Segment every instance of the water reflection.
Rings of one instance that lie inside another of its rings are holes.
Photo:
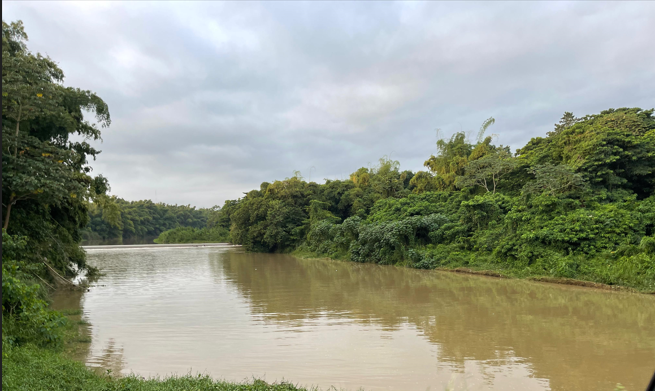
[[[331,261],[300,260],[284,255],[248,254],[229,248],[163,249],[89,250],[89,262],[101,268],[107,275],[78,301],[92,325],[93,341],[86,357],[87,364],[123,373],[133,372],[145,376],[199,371],[234,381],[258,376],[270,381],[286,378],[305,385],[336,386],[354,390],[362,386],[369,390],[442,390],[450,384],[453,389],[480,390],[612,390],[618,381],[633,391],[644,387],[651,374],[655,353],[655,297],[499,279]]]
[[[89,367],[104,371],[110,374],[119,374],[124,370],[125,366],[123,355],[123,348],[118,346],[113,338],[111,338],[107,341],[107,345],[102,349],[101,354],[89,356],[86,362]]]
[[[336,319],[350,318],[364,324],[376,323],[391,331],[408,323],[414,325],[431,342],[439,346],[438,360],[463,371],[468,361],[476,360],[487,364],[485,379],[493,379],[492,369],[518,358],[531,365],[533,377],[550,379],[550,387],[560,390],[611,389],[618,381],[638,389],[647,384],[655,359],[655,303],[652,297],[510,280],[332,261],[300,260],[291,257],[256,254],[228,254],[212,263],[212,270],[218,278],[226,276],[253,305],[252,310],[260,314],[265,321],[291,327],[325,316]]]

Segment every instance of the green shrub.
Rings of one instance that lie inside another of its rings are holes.
[[[655,254],[655,237],[648,236],[644,236],[641,241],[640,243],[640,247],[645,253],[650,254]]]

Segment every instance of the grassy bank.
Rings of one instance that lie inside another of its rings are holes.
[[[255,379],[241,383],[218,381],[201,374],[147,379],[134,375],[123,377],[112,376],[109,372],[103,373],[88,368],[82,363],[71,358],[69,354],[77,348],[79,344],[91,342],[89,338],[81,331],[85,322],[74,319],[77,314],[71,313],[62,328],[58,331],[62,337],[61,343],[55,346],[43,346],[33,343],[16,346],[3,342],[2,375],[2,389],[20,391],[50,390],[55,391],[124,391],[206,391],[306,391],[290,383],[279,383],[269,384],[264,381]]]
[[[96,372],[87,368],[83,364],[72,359],[72,354],[84,344],[91,343],[90,337],[85,331],[87,323],[80,318],[80,311],[52,311],[47,304],[48,291],[34,279],[33,268],[23,257],[26,241],[19,237],[12,236],[3,231],[2,295],[2,390],[29,391],[51,390],[55,391],[132,390],[152,391],[159,390],[173,391],[180,390],[263,390],[296,391],[305,390],[288,383],[268,384],[261,380],[239,383],[217,381],[203,375],[172,377],[161,379],[145,379],[134,376],[118,378]]]
[[[64,391],[117,391],[121,390],[142,391],[187,391],[191,390],[202,391],[206,390],[237,391],[262,391],[266,390],[285,391],[295,391],[306,390],[287,383],[269,384],[260,380],[242,383],[232,383],[213,380],[209,376],[201,375],[191,375],[161,379],[145,379],[135,376],[130,376],[119,378],[98,374],[86,368],[83,364],[66,357],[61,351],[39,347],[32,345],[17,347],[3,347],[2,374],[2,390],[30,391],[41,390]]]
[[[92,342],[85,331],[87,324],[79,318],[79,311],[50,312],[51,316],[59,317],[62,321],[59,327],[52,332],[58,336],[58,343],[46,343],[38,340],[23,344],[14,344],[7,342],[3,331],[2,364],[2,389],[12,391],[35,391],[39,390],[60,391],[201,391],[209,390],[216,391],[303,391],[308,390],[285,382],[272,384],[256,379],[239,383],[214,380],[207,375],[201,374],[148,379],[134,375],[119,377],[107,371],[88,369],[83,363],[74,360],[71,356],[81,345]]]
[[[452,272],[483,275],[495,277],[524,279],[543,282],[589,287],[600,289],[628,291],[650,294],[655,294],[655,285],[653,279],[653,271],[649,264],[641,265],[630,260],[624,260],[624,265],[613,266],[604,258],[578,259],[571,257],[563,257],[548,263],[544,262],[526,267],[512,267],[511,263],[497,262],[492,256],[478,253],[459,251],[450,256],[444,257],[443,261],[429,263],[423,262],[415,263],[410,260],[394,264],[396,266]],[[304,246],[293,251],[291,255],[304,259],[331,259],[343,261],[352,261],[347,253],[343,254],[336,253],[329,256],[310,251]]]

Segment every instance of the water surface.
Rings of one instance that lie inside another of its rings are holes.
[[[458,274],[333,261],[301,260],[285,255],[249,254],[228,246],[205,248],[116,248],[87,250],[89,263],[107,274],[86,293],[61,293],[52,304],[58,308],[83,308],[83,318],[91,323],[92,342],[80,357],[88,366],[148,376],[203,372],[219,379],[239,381],[256,377],[271,381],[286,379],[302,385],[372,390],[525,390],[612,390],[620,382],[630,391],[644,389],[655,367],[655,298],[651,296]]]

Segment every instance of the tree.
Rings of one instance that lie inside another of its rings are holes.
[[[478,133],[477,139],[477,143],[479,144],[483,142],[484,138],[484,134],[486,131],[491,125],[495,123],[495,118],[491,117],[484,121]]]
[[[581,120],[580,118],[576,118],[571,112],[565,112],[559,123],[554,125],[554,131],[548,133],[549,136],[558,134],[564,130],[569,128]]]
[[[468,143],[465,132],[459,132],[453,135],[448,141],[440,138],[437,142],[438,153],[436,156],[432,155],[424,164],[436,177],[434,182],[437,190],[449,190],[453,191],[457,189],[456,183],[457,177],[465,175],[465,170],[470,161],[479,159],[488,154],[492,153],[497,149],[491,144],[492,138],[489,136],[483,139],[485,133],[489,126],[495,123],[495,119],[491,117],[484,121],[478,133],[476,145]]]
[[[456,184],[459,188],[478,186],[482,187],[488,192],[495,194],[497,186],[502,176],[513,170],[516,166],[516,162],[505,152],[500,152],[485,156],[468,164],[465,169],[465,175],[457,177]]]
[[[634,192],[641,198],[649,197],[655,190],[655,123],[654,110],[644,110],[636,108],[621,108],[608,110],[576,120],[566,113],[559,127],[545,138],[534,138],[524,147],[516,152],[521,160],[530,166],[549,164],[556,165],[565,164],[583,176],[592,187],[609,191],[626,190]]]
[[[370,182],[375,192],[379,194],[383,198],[395,196],[397,193],[403,189],[405,180],[407,173],[400,173],[399,168],[401,163],[384,157],[379,160],[379,165],[372,170],[371,169],[371,174]]]
[[[85,141],[100,138],[100,128],[110,126],[108,105],[92,92],[63,86],[64,74],[50,58],[30,52],[27,47],[27,35],[20,21],[8,24],[2,21],[2,136],[3,140],[2,159],[3,172],[2,181],[3,226],[11,234],[24,236],[28,243],[25,256],[40,265],[44,260],[65,274],[75,274],[70,264],[76,264],[80,270],[86,268],[84,251],[79,247],[80,231],[88,222],[88,211],[91,200],[109,206],[111,199],[106,197],[107,183],[103,177],[91,177],[87,157],[94,157],[99,153]],[[94,124],[84,119],[87,112],[95,116]],[[83,137],[83,141],[70,141],[72,133]]]
[[[467,142],[465,133],[459,132],[454,135],[447,141],[441,139],[437,141],[438,154],[429,158],[424,164],[437,177],[436,182],[439,190],[455,190],[455,181],[458,176],[463,175],[469,156],[473,150],[473,146]]]
[[[3,144],[3,201],[5,212],[3,227],[8,228],[12,207],[18,202],[33,198],[42,204],[60,206],[66,199],[75,198],[86,200],[99,193],[92,190],[93,179],[87,175],[91,168],[86,165],[86,156],[99,153],[84,142],[68,142],[69,134],[76,133],[88,138],[99,139],[100,132],[96,125],[83,120],[82,110],[93,111],[98,122],[103,128],[110,124],[108,108],[102,100],[88,91],[63,87],[63,73],[51,59],[29,52],[24,42],[28,39],[21,22],[6,24],[3,20],[2,92]]]
[[[581,174],[576,173],[571,167],[564,165],[558,165],[547,164],[543,165],[537,165],[528,169],[529,173],[535,176],[535,180],[526,183],[522,190],[522,194],[541,194],[553,196],[563,194],[568,194],[586,187],[586,182]]]
[[[418,171],[412,178],[409,184],[411,188],[413,193],[418,194],[430,191],[436,191],[437,187],[434,176],[430,173],[425,171]]]

